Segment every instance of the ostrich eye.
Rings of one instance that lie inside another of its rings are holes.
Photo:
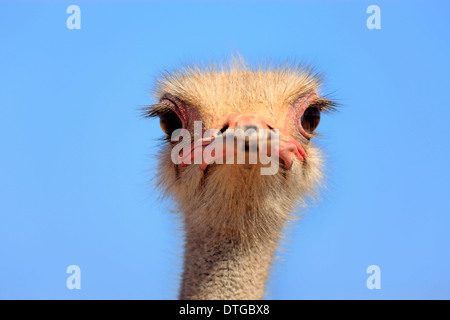
[[[173,111],[167,111],[160,115],[160,125],[163,131],[167,136],[171,136],[173,132],[177,129],[181,129],[183,126],[183,124],[181,120],[177,114]]]
[[[307,108],[302,116],[301,120],[301,124],[304,130],[308,133],[312,134],[317,127],[318,127],[320,120],[320,112],[319,108],[315,107],[311,107]]]

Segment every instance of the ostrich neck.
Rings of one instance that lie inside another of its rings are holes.
[[[262,299],[264,292],[265,284],[284,221],[270,224],[270,228],[254,219],[252,223],[244,229],[240,223],[238,232],[233,232],[233,225],[229,230],[224,226],[215,228],[220,231],[208,230],[199,230],[198,221],[191,221],[185,218],[186,239],[184,268],[180,299]],[[249,212],[233,212],[233,214],[244,217]],[[257,217],[258,213],[249,216]]]

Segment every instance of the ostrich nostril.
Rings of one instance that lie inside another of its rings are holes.
[[[228,124],[224,126],[220,131],[222,134],[226,132],[225,131],[229,128],[229,125]]]

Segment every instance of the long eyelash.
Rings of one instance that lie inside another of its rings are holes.
[[[159,117],[170,112],[173,112],[171,108],[171,107],[164,103],[161,103],[161,102],[156,104],[149,106],[144,107],[140,109],[141,111],[141,116],[148,118]]]
[[[336,102],[328,99],[322,98],[317,98],[310,103],[309,107],[315,107],[319,109],[320,111],[325,113],[330,112],[336,111],[339,104]]]

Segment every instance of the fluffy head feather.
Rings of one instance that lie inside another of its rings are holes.
[[[322,74],[315,72],[312,67],[292,64],[259,66],[258,68],[253,68],[240,59],[235,59],[230,64],[201,66],[193,65],[183,67],[179,70],[163,73],[157,82],[153,91],[155,98],[159,101],[166,93],[180,98],[189,105],[197,109],[202,116],[202,120],[207,128],[211,128],[217,125],[221,125],[224,118],[231,112],[240,113],[260,113],[273,119],[280,119],[282,114],[286,114],[287,108],[298,99],[313,91],[319,93],[322,82]],[[320,105],[323,111],[333,110],[336,103],[323,98]]]

